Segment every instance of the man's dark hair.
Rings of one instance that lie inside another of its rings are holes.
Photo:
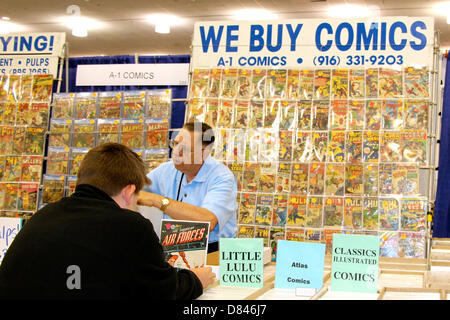
[[[207,124],[203,122],[195,121],[191,121],[193,122],[186,122],[183,126],[183,128],[193,133],[202,131],[201,132],[202,146],[207,147],[213,144],[215,140],[214,132],[212,128]]]
[[[132,184],[136,186],[136,195],[145,185],[149,185],[151,182],[146,175],[146,166],[142,159],[133,151],[124,145],[117,143],[105,143],[89,150],[82,161],[77,176],[77,185],[88,184],[93,186],[105,192],[110,196],[115,196],[125,187]]]

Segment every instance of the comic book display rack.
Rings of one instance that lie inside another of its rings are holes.
[[[375,67],[356,69],[258,69],[228,68],[192,69],[186,120],[205,121],[215,129],[216,137],[214,157],[228,166],[235,175],[238,185],[238,237],[263,237],[267,246],[276,247],[276,240],[317,241],[327,244],[327,253],[331,252],[332,233],[350,233],[376,235],[380,237],[380,257],[424,258],[426,254],[427,216],[429,201],[419,189],[420,169],[428,164],[429,144],[428,138],[432,107],[431,97],[432,75],[428,67],[404,67],[400,69]]]

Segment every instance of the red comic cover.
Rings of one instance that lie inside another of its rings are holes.
[[[168,147],[169,128],[169,124],[167,121],[163,122],[152,122],[147,119],[146,126],[147,131],[145,147],[150,149],[152,148],[163,149]]]
[[[347,128],[347,113],[348,111],[347,100],[332,100],[331,102],[331,106],[329,122],[329,126],[330,130],[346,130]]]
[[[121,117],[121,93],[113,92],[103,92],[99,94],[99,118],[104,119],[117,119]]]
[[[127,146],[132,149],[138,149],[143,148],[144,144],[144,123],[139,120],[123,120],[121,126],[121,143]]]
[[[217,122],[218,127],[227,128],[232,128],[233,126],[234,118],[233,120],[234,113],[235,101],[233,100],[229,100],[221,99],[219,103],[219,111],[218,124]]]
[[[407,67],[404,69],[405,79],[405,92],[407,97],[414,98],[429,97],[430,93],[429,94],[430,88],[430,75],[429,71],[427,67],[419,68]]]
[[[393,69],[380,68],[379,73],[379,98],[394,98],[403,96],[403,78],[402,71],[398,71]]]

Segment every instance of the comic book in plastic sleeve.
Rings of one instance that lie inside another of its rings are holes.
[[[97,144],[98,145],[109,142],[119,143],[120,139],[120,120],[118,119],[98,119],[97,122],[98,139]]]
[[[5,172],[6,161],[5,156],[0,156],[0,181],[3,181],[4,176]]]
[[[335,228],[337,229],[331,228],[325,228],[323,231],[323,239],[325,243],[325,254],[330,255],[334,254],[333,253],[333,235],[337,233],[338,234],[342,233],[342,232],[341,228]]]
[[[403,78],[402,71],[398,71],[393,69],[383,68],[379,68],[379,98],[395,98],[403,96]]]
[[[192,270],[206,265],[209,233],[209,222],[177,220],[169,219],[162,219],[161,223],[160,238],[160,242],[163,249],[165,259],[169,264],[175,268],[190,269]]]
[[[270,130],[264,130],[261,134],[261,143],[260,147],[258,160],[261,162],[275,162],[278,157],[278,131]]]
[[[220,95],[221,86],[222,74],[222,69],[212,69],[211,68],[209,77],[208,94],[207,92],[208,97],[213,97],[218,98]]]
[[[289,99],[296,100],[300,98],[300,94],[299,90],[300,86],[299,80],[300,74],[300,70],[292,69],[288,69],[287,72],[287,81],[286,94],[286,98]]]
[[[65,195],[67,197],[71,196],[75,191],[77,179],[77,176],[76,176],[70,175],[72,176],[67,176],[67,187]]]
[[[55,202],[61,199],[64,195],[64,186],[65,180],[63,175],[44,175],[43,180],[43,186],[42,203],[46,204]]]
[[[286,194],[276,194],[278,195],[274,195],[274,203],[272,215],[272,226],[277,226],[284,227],[286,224],[288,212],[288,195]]]
[[[283,227],[271,227],[270,230],[269,246],[271,249],[271,261],[274,262],[276,261],[278,240],[284,240],[285,238],[285,228]]]
[[[235,100],[225,99],[220,99],[219,102],[219,115],[217,125],[218,127],[227,128],[231,128],[233,127],[234,119],[234,114]]]
[[[323,216],[323,197],[313,196],[309,196],[308,199],[306,217],[305,223],[306,227],[315,228],[321,228],[323,224],[322,220]]]
[[[142,120],[138,120],[122,120],[121,125],[121,143],[127,146],[132,149],[142,149],[144,146],[144,124]]]
[[[168,161],[169,159],[168,149],[149,149],[145,151],[143,158],[145,164],[146,164],[147,168],[147,172],[149,172],[156,168],[161,164]]]
[[[349,94],[348,95],[349,83],[349,70],[347,69],[333,69],[332,71],[331,86],[331,98],[334,99],[347,99]]]
[[[258,193],[256,202],[255,219],[255,224],[260,225],[270,225],[271,223],[271,219],[273,204],[273,195],[271,194],[259,194]]]
[[[190,92],[191,90],[191,97],[196,97],[198,98],[207,96],[208,87],[209,75],[209,69],[194,69],[192,75],[192,82]]]
[[[64,148],[57,148],[51,147],[48,149],[47,160],[46,173],[53,175],[61,175],[68,174],[69,162],[69,151]]]
[[[255,226],[242,225],[238,225],[237,239],[238,238],[254,238],[255,236]]]
[[[19,210],[30,211],[35,211],[37,208],[38,194],[39,188],[39,184],[35,183],[21,183],[19,189],[18,208]]]
[[[364,129],[365,119],[365,101],[363,100],[349,100],[348,113],[348,129],[351,130],[360,130]]]
[[[146,133],[145,148],[150,149],[154,148],[159,149],[163,149],[168,147],[169,125],[168,121],[158,122],[152,119],[146,119]]]
[[[146,95],[147,113],[147,118],[158,119],[162,120],[163,119],[171,119],[171,99],[172,93],[171,89],[163,89],[161,90],[151,90],[147,91]]]
[[[54,93],[53,95],[52,118],[53,119],[70,119],[73,117],[74,101],[74,93]]]
[[[305,240],[305,230],[304,228],[300,228],[294,227],[293,228],[289,227],[287,228],[286,229],[286,240],[293,241],[304,242]]]
[[[365,70],[365,82],[366,86],[365,95],[366,98],[376,98],[378,97],[379,77],[379,69],[377,68],[369,68]]]
[[[97,104],[98,94],[95,92],[80,92],[75,94],[75,111],[74,118],[79,119],[93,119],[97,117]]]
[[[400,204],[398,199],[394,198],[379,198],[379,229],[385,230],[389,230],[394,231],[399,229],[399,214]]]
[[[420,198],[403,198],[401,201],[401,230],[406,231],[416,231],[422,232],[426,230],[427,204],[426,199]]]
[[[279,128],[280,116],[280,100],[267,100],[266,102],[264,114],[264,128],[270,128],[277,129]]]
[[[418,68],[410,67],[404,68],[405,82],[405,95],[410,98],[429,97],[430,93],[429,94],[430,88],[430,76],[429,71],[427,67]]]
[[[31,117],[30,106],[32,104],[28,101],[21,101],[17,103],[17,110],[15,124],[18,125],[31,125],[32,118]]]
[[[392,232],[387,231],[389,232],[381,232],[379,233],[380,241],[380,257],[391,257],[395,258],[399,257],[398,252],[399,233],[390,231]]]
[[[379,138],[379,131],[364,131],[363,138],[363,161],[366,162],[373,162],[377,163],[379,159],[379,147],[380,143]]]
[[[344,228],[349,229],[361,229],[363,223],[362,219],[363,215],[363,198],[359,197],[346,197],[344,201],[344,211],[343,222]]]
[[[254,69],[252,70],[251,91],[251,98],[254,99],[265,99],[266,97],[266,89],[267,75],[267,71],[264,69]]]
[[[43,156],[38,156],[40,155],[35,156],[31,155],[24,155],[26,156],[22,156],[22,162],[21,181],[36,182],[40,182],[41,178],[42,169],[43,161]]]
[[[264,247],[268,247],[269,245],[269,235],[270,231],[268,226],[262,226],[257,225],[256,227],[255,225],[255,238],[262,238],[263,240],[263,245]]]
[[[81,120],[74,120],[73,128],[72,147],[81,148],[89,148],[94,147],[95,143],[96,133],[96,121],[93,119],[83,119]]]
[[[219,99],[215,98],[207,98],[206,101],[206,111],[204,117],[204,122],[209,125],[213,128],[216,127],[217,123],[219,108]]]
[[[425,235],[422,233],[403,232],[399,232],[398,249],[398,257],[421,259],[425,259],[425,246],[426,248],[425,239]]]
[[[364,189],[363,194],[367,196],[377,196],[378,194],[378,183],[379,175],[378,165],[376,164],[365,164],[364,167],[364,177],[363,175]]]
[[[14,141],[12,149],[12,154],[19,155],[23,154],[25,150],[26,126],[15,126],[14,128],[13,137],[13,141]]]
[[[0,75],[0,101],[6,101],[8,97],[9,82],[9,78],[8,75]]]
[[[42,155],[44,152],[44,148],[46,128],[42,127],[27,127],[26,131],[25,144],[25,148],[24,152],[25,154],[29,154]]]
[[[363,229],[370,230],[378,230],[378,219],[379,211],[378,198],[374,197],[364,197],[363,200]]]
[[[427,135],[426,130],[402,130],[402,150],[403,156],[402,158],[403,162],[413,162],[422,164],[426,162],[426,155]]]
[[[238,218],[238,223],[241,224],[254,224],[255,222],[256,199],[256,194],[244,193],[243,193],[240,199],[239,211]]]
[[[344,162],[346,161],[346,157],[345,153],[346,149],[345,144],[345,138],[346,134],[345,131],[329,131],[328,154],[328,161],[331,162]]]
[[[300,130],[310,130],[312,125],[311,121],[312,109],[312,100],[301,100],[297,102],[297,128]]]
[[[305,164],[301,163],[296,163],[292,165],[291,178],[291,194],[304,195],[308,194],[308,180],[309,166],[306,162]]]
[[[276,164],[277,163],[274,162],[270,163],[260,163],[259,166],[259,181],[258,192],[265,193],[274,193],[275,191],[276,173]]]
[[[7,100],[10,101],[18,101],[20,97],[20,86],[21,76],[19,75],[9,75],[9,82]]]
[[[365,96],[365,70],[363,69],[350,69],[349,72],[349,97],[352,99],[357,99],[364,98]]]
[[[47,75],[42,74],[40,75],[34,75],[33,77],[32,94],[32,99],[35,101],[46,101],[51,99],[53,83],[53,77],[51,74]]]
[[[343,164],[327,163],[325,168],[325,194],[331,196],[344,196],[345,180],[345,165]]]
[[[312,229],[305,229],[305,242],[313,242],[318,243],[318,242],[322,243],[324,239],[324,234],[322,230]]]
[[[312,117],[312,130],[328,130],[329,120],[330,105],[330,101],[328,100],[313,100]]]
[[[296,136],[294,141],[293,152],[293,161],[298,162],[310,162],[313,156],[312,151],[313,153],[313,145],[312,136],[311,132],[305,131],[297,131]]]
[[[393,183],[392,179],[393,177],[393,173],[396,167],[396,163],[380,163],[379,168],[379,176],[380,174],[379,183],[379,194],[389,195],[392,194],[393,188]]]
[[[10,181],[8,182],[20,181],[21,177],[22,165],[22,156],[17,156],[7,155],[5,158],[5,168],[4,172],[3,181]]]
[[[365,123],[365,129],[368,130],[380,130],[381,126],[381,101],[377,100],[367,100],[366,102]]]
[[[362,161],[362,152],[363,136],[362,131],[347,131],[346,136],[346,150],[347,162],[357,163]]]
[[[329,99],[330,97],[330,87],[331,75],[331,71],[327,69],[318,69],[320,70],[315,70],[314,75],[314,98],[317,99]]]
[[[347,110],[348,112],[347,100],[332,100],[331,103],[329,122],[329,126],[330,130],[346,130],[347,128]]]
[[[17,210],[18,199],[19,185],[20,184],[8,182],[4,184],[5,191],[5,195],[3,205],[3,209],[8,210]]]
[[[342,227],[343,219],[344,197],[324,197],[324,227],[333,227],[338,228]]]
[[[293,137],[293,131],[284,130],[279,132],[279,151],[278,160],[281,162],[291,162],[292,160]]]
[[[88,148],[72,148],[70,154],[70,165],[69,174],[72,175],[77,175],[80,166],[82,161],[89,150]]]
[[[239,69],[238,71],[237,86],[237,98],[240,99],[250,99],[251,97],[251,88],[252,74],[252,70],[250,69]]]
[[[295,127],[295,120],[296,102],[294,101],[282,101],[280,104],[280,117],[279,126],[280,130],[293,130]]]
[[[48,128],[49,114],[49,103],[47,102],[32,102],[30,106],[29,113],[30,118],[31,116],[31,125],[34,126],[40,126],[45,128],[46,129]]]
[[[220,96],[223,98],[228,99],[232,99],[236,98],[238,89],[237,82],[238,84],[238,69],[224,69],[222,72],[222,81],[221,92]]]
[[[286,96],[287,73],[287,70],[281,69],[268,69],[267,72],[266,97],[270,99],[284,99]]]
[[[380,162],[399,162],[402,160],[401,139],[401,133],[398,131],[380,131]]]
[[[307,196],[297,195],[290,194],[288,201],[288,214],[286,226],[293,227],[305,227],[306,218]]]
[[[13,140],[12,142],[13,136],[14,128],[15,127],[11,126],[6,125],[8,126],[0,126],[0,131],[1,129],[0,136],[0,154],[4,155],[9,154],[13,153],[12,152]]]
[[[257,162],[258,160],[259,148],[260,142],[261,136],[260,138],[261,133],[259,130],[255,129],[250,129],[246,131],[246,135],[245,160],[251,162]]]
[[[249,128],[253,128],[254,129],[263,127],[264,119],[265,105],[265,101],[263,100],[250,100],[250,109],[249,124]]]
[[[314,92],[315,87],[314,85],[315,75],[314,70],[305,69],[301,69],[303,70],[300,70],[299,89],[300,99],[313,99],[314,96],[315,98],[315,90]]]
[[[236,180],[237,186],[237,190],[240,191],[242,190],[243,177],[244,169],[244,163],[242,162],[234,162],[226,164],[228,167],[233,174]]]
[[[227,160],[230,161],[243,163],[245,160],[245,154],[246,140],[245,136],[246,134],[245,130],[239,129],[230,130],[231,136],[228,142],[230,150],[233,151],[228,154]]]
[[[324,132],[317,131],[316,132],[312,132],[312,161],[322,162],[326,161],[328,148],[328,131],[322,131]]]
[[[325,168],[325,163],[310,163],[309,170],[309,194],[318,195],[323,195],[324,193]]]
[[[71,142],[72,120],[70,119],[52,119],[50,123],[49,142],[49,147],[57,147],[68,148],[71,146]]]
[[[256,163],[245,163],[243,178],[243,191],[250,192],[256,192],[259,185],[259,168],[260,164]]]
[[[21,79],[20,92],[20,96],[19,100],[31,100],[32,98],[33,77],[32,75],[31,75],[22,75]]]
[[[404,117],[404,129],[426,130],[428,126],[428,118],[429,100],[412,99],[410,100],[405,100]]]
[[[16,121],[16,110],[17,104],[14,102],[6,102],[2,105],[4,106],[0,105],[0,107],[4,107],[2,108],[3,112],[2,123],[4,125],[14,125]]]
[[[124,119],[144,119],[145,115],[146,91],[134,91],[127,91],[123,92],[123,115],[122,115]]]
[[[187,121],[190,122],[198,121],[203,122],[204,120],[206,108],[205,101],[205,99],[201,98],[194,98],[189,100],[188,109],[188,113]]]
[[[234,124],[234,128],[240,128],[245,129],[248,127],[249,117],[249,100],[236,100],[235,107]]]
[[[415,195],[419,193],[419,165],[412,163],[408,164],[396,163],[392,175],[392,193],[394,194],[411,195]]]
[[[363,192],[363,164],[346,164],[345,169],[345,178],[346,176],[345,185],[345,195],[361,195]]]
[[[278,165],[276,184],[276,192],[279,193],[289,193],[291,188],[290,189],[291,183],[291,166],[293,166],[289,163],[281,163],[281,161]]]
[[[121,117],[121,110],[122,96],[120,92],[100,92],[99,95],[99,119],[116,119]]]
[[[227,130],[225,129],[218,129],[216,130],[215,131],[215,142],[213,151],[213,155],[216,159],[221,160],[227,160],[227,154],[229,149],[228,144],[228,137],[229,135]]]
[[[382,101],[382,128],[386,130],[399,130],[403,128],[403,100],[399,99],[387,99]]]

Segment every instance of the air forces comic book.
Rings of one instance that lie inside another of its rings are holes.
[[[397,99],[388,99],[386,100],[382,100],[382,128],[385,130],[399,130],[403,128],[403,100]]]
[[[22,162],[21,181],[34,182],[39,182],[41,181],[41,177],[43,161],[43,156],[35,155],[25,155],[27,156],[22,156]]]
[[[380,143],[379,138],[379,131],[364,131],[363,138],[363,161],[366,162],[373,162],[377,163],[379,159],[379,147]]]
[[[300,90],[299,92],[300,86],[300,81],[299,83],[300,77],[300,70],[290,69],[289,68],[287,75],[287,83],[286,94],[286,98],[292,100],[296,100],[300,98]]]
[[[236,98],[238,89],[237,85],[238,73],[238,69],[224,69],[222,72],[222,83],[220,96],[223,98],[228,99],[232,99]]]
[[[330,97],[330,88],[331,76],[331,72],[332,71],[323,69],[321,70],[315,70],[314,77],[314,95],[315,99],[329,99]]]
[[[93,119],[84,119],[82,120],[75,120],[74,123],[73,128],[72,147],[81,148],[90,148],[95,146],[96,130],[96,121]]]
[[[309,190],[308,194],[319,195],[323,195],[324,193],[324,187],[325,167],[325,163],[310,163],[309,170]]]
[[[73,115],[74,103],[74,93],[54,93],[53,96],[52,119],[72,119]]]
[[[344,197],[325,197],[324,202],[324,227],[331,227],[340,228],[342,225],[343,219]]]
[[[292,227],[305,227],[306,217],[307,196],[296,195],[290,194],[289,196],[287,226]]]
[[[346,161],[345,150],[346,149],[345,144],[345,131],[330,131],[329,133],[328,152],[328,156],[327,158],[328,162],[344,162]]]
[[[427,203],[426,199],[416,198],[403,198],[401,201],[401,230],[406,231],[411,231],[422,232],[426,230]]]
[[[348,93],[349,73],[348,69],[333,69],[332,71],[331,84],[331,98],[334,99],[347,99],[349,94]]]
[[[401,135],[400,131],[380,131],[380,162],[398,162],[402,160],[401,139]]]
[[[345,165],[341,164],[327,163],[325,167],[326,167],[325,172],[325,194],[332,196],[344,196],[345,180]]]
[[[113,92],[101,92],[99,95],[99,119],[117,119],[121,117],[121,109],[122,97],[121,93]]]
[[[258,225],[270,225],[271,223],[271,219],[273,203],[273,195],[269,194],[258,194],[257,197],[256,205],[255,218],[255,223]]]
[[[146,91],[125,91],[123,94],[123,119],[144,119],[145,115]]]
[[[393,69],[381,68],[379,70],[379,98],[395,98],[403,96],[403,78],[402,71],[398,71]]]
[[[359,197],[346,197],[344,201],[344,228],[351,229],[361,229],[363,223],[362,219],[363,215],[363,199]]]
[[[350,69],[349,72],[349,97],[352,99],[358,99],[365,98],[365,70],[363,69]]]
[[[363,202],[363,229],[372,230],[377,230],[378,228],[378,217],[379,209],[378,198],[374,197],[364,197]]]
[[[312,100],[301,100],[297,102],[297,128],[300,130],[310,130],[312,123],[311,125],[312,118],[311,120],[312,112]]]
[[[107,142],[112,142],[119,143],[120,141],[120,126],[119,119],[98,119],[97,125],[98,129],[98,138],[97,145],[100,145]]]
[[[348,129],[351,130],[362,130],[364,129],[365,119],[365,101],[363,100],[349,100],[348,113]]]
[[[399,229],[399,200],[395,198],[379,198],[379,229],[388,230],[394,231]]]
[[[412,98],[428,98],[430,94],[430,75],[429,71],[427,67],[419,68],[409,67],[404,68],[405,82],[405,93],[407,97]]]
[[[252,71],[251,92],[251,98],[254,99],[265,99],[266,97],[265,93],[266,93],[267,71],[264,69],[255,69],[253,70]]]
[[[345,195],[362,195],[363,191],[363,165],[359,164],[346,164],[345,171],[346,180],[345,181]]]
[[[429,100],[424,100],[415,99],[411,100],[405,100],[404,117],[404,129],[422,130],[426,130],[428,126],[428,120]]]
[[[267,72],[266,97],[270,99],[284,99],[286,96],[287,71],[283,69],[269,69]]]
[[[199,98],[208,96],[207,95],[208,87],[209,73],[209,69],[194,69],[192,77],[192,83],[190,91],[191,91],[191,97],[195,97]]]
[[[97,116],[97,104],[98,94],[95,92],[82,92],[80,93],[76,93],[75,100],[75,112],[74,117],[77,119],[95,119]]]
[[[256,194],[244,193],[243,193],[240,199],[238,222],[240,224],[254,224],[255,222],[256,199]]]
[[[323,225],[322,219],[323,217],[323,197],[313,196],[309,196],[308,199],[307,210],[306,215],[306,219],[305,223],[306,227],[315,228],[321,228]]]
[[[308,194],[308,180],[309,166],[306,162],[305,164],[301,163],[296,163],[292,165],[291,178],[291,194],[304,195]]]
[[[34,75],[33,77],[32,92],[32,99],[35,101],[47,101],[51,99],[53,83],[53,78],[52,74],[48,75],[40,74],[42,75]]]

